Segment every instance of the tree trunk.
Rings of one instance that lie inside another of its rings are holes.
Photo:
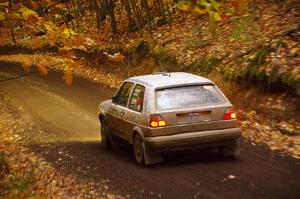
[[[147,30],[150,31],[151,31],[151,17],[149,8],[147,0],[142,0],[143,6],[145,10],[146,14],[147,22]]]
[[[117,24],[115,16],[114,7],[115,9],[115,0],[109,0],[108,2],[110,3],[108,4],[110,9],[111,24],[112,32],[114,35],[117,33]]]
[[[164,5],[162,0],[157,0],[158,2],[158,7],[160,15],[161,18],[163,22],[166,20],[165,9],[164,10]]]
[[[96,0],[94,0],[94,4],[96,9],[96,25],[97,29],[100,29],[100,22],[101,24],[100,17],[100,3]]]
[[[124,0],[123,3],[127,14],[128,22],[128,31],[130,31],[130,32],[134,30],[134,27],[135,25],[133,21],[131,9],[130,5],[128,1],[129,0]]]
[[[97,0],[89,0],[88,3],[89,10],[94,10],[96,5]]]
[[[136,5],[136,1],[134,0],[132,0],[131,4],[133,9],[133,12],[135,16],[140,33],[142,30],[143,24],[142,22],[140,13]]]

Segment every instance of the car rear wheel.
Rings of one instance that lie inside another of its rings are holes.
[[[104,121],[105,120],[101,120],[101,145],[103,149],[110,149],[112,145],[111,144],[109,137],[109,133],[106,125]]]
[[[137,133],[134,137],[134,149],[135,159],[138,164],[144,164],[145,160],[144,153],[145,155],[144,151],[145,153],[144,148],[145,150],[144,143],[142,137],[138,134]]]

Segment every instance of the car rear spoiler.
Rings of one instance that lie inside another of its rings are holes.
[[[188,87],[193,86],[200,86],[209,85],[213,85],[213,86],[215,85],[211,82],[204,82],[200,83],[199,82],[195,83],[181,84],[176,84],[164,86],[155,88],[155,91],[167,89],[174,88]]]

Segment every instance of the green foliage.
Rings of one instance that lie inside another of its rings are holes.
[[[190,36],[185,36],[184,39],[184,45],[183,47],[185,51],[195,47],[199,47],[207,44],[207,41],[204,41],[201,36],[194,37]]]
[[[231,37],[235,39],[240,39],[244,33],[253,28],[253,16],[255,15],[249,15],[239,20],[238,18],[233,19],[233,23],[235,26],[236,27],[232,30],[232,34]],[[246,41],[248,41],[250,39],[246,37],[245,40]]]
[[[28,179],[24,179],[24,177],[20,175],[16,174],[9,174],[8,177],[11,183],[10,185],[10,189],[12,189],[23,190],[28,188]]]
[[[266,55],[269,53],[269,48],[267,47],[262,47],[262,48],[257,50],[253,56],[248,61],[248,66],[244,72],[244,78],[247,79],[254,79],[260,81],[266,79],[266,75],[264,71],[260,70],[260,67],[263,63],[264,65]]]
[[[153,52],[154,57],[162,64],[177,65],[177,61],[176,56],[171,54],[163,49],[164,48],[156,47]]]
[[[234,39],[239,39],[241,37],[242,31],[238,26],[234,31],[233,29],[232,36]]]
[[[196,60],[192,63],[190,68],[188,69],[191,70],[194,72],[198,72],[204,74],[208,74],[214,71],[218,65],[221,61],[221,59],[217,57],[213,56],[210,57],[206,59],[200,58]]]
[[[192,25],[191,32],[194,34],[200,35],[204,32],[203,31],[202,27],[198,25],[194,25],[193,27]]]
[[[21,191],[27,189],[29,185],[29,183],[32,179],[32,174],[31,172],[27,173],[24,175],[10,172],[8,163],[6,157],[5,159],[5,154],[4,152],[0,152],[0,178],[5,179],[5,182],[7,183],[2,184],[1,191],[10,191],[8,192],[15,191]],[[0,199],[2,194],[3,193],[0,193]]]
[[[28,19],[30,15],[32,15],[36,17],[39,15],[34,11],[24,6],[23,6],[19,9],[18,13],[19,12],[22,17],[22,18],[27,20]]]
[[[0,11],[0,21],[4,21],[5,19],[5,17],[4,12]]]
[[[268,59],[266,59],[269,55],[274,50],[270,45],[266,45],[259,48],[253,49],[245,63],[244,64],[245,57],[241,57],[236,59],[229,63],[225,66],[221,67],[220,72],[225,80],[229,80],[240,81],[242,80],[247,81],[254,83],[259,83],[260,86],[264,86],[270,88],[283,88],[291,91],[299,96],[300,94],[300,84],[298,78],[289,74],[280,73],[279,70],[281,66],[274,63]],[[282,41],[277,39],[278,46]],[[266,70],[271,68],[273,70],[266,72]]]

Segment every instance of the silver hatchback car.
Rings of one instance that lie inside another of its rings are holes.
[[[187,73],[179,72],[171,73],[156,73],[148,75],[132,77],[123,82],[121,86],[110,100],[104,101],[99,105],[99,119],[101,123],[101,136],[103,148],[108,149],[116,144],[116,137],[123,139],[134,146],[134,153],[137,164],[150,164],[162,161],[161,153],[176,150],[183,150],[195,148],[218,148],[221,154],[227,156],[234,156],[240,154],[238,138],[241,136],[241,131],[237,125],[236,113],[234,111],[232,105],[216,85],[211,81],[203,77]]]

